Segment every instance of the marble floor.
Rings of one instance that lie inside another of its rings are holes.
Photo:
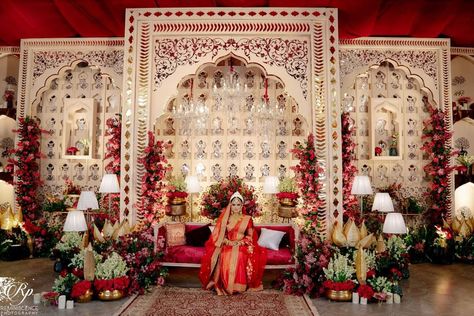
[[[466,265],[462,264],[446,265],[418,264],[410,267],[411,278],[402,282],[404,294],[401,304],[381,304],[357,305],[349,303],[341,303],[331,302],[323,298],[312,300],[321,316],[332,315],[357,315],[372,316],[411,315],[415,316],[430,315],[441,315],[469,316],[474,315],[474,265]],[[0,261],[0,277],[12,277],[21,282],[28,282],[28,287],[32,288],[34,292],[49,291],[56,275],[52,270],[53,262],[48,259],[31,259],[22,261],[8,262]],[[54,307],[38,305],[37,312],[29,315],[112,315],[118,313],[127,299],[114,302],[105,302],[95,301],[85,304],[76,304],[73,310],[60,310]],[[200,287],[196,269],[172,268],[170,272],[168,284],[175,286],[188,287]],[[272,280],[278,276],[279,271],[266,270],[264,277],[264,287],[269,289]],[[35,309],[32,296],[29,296],[22,305]],[[0,315],[4,314],[5,308],[0,302]]]

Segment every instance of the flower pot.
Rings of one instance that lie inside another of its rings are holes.
[[[298,214],[297,213],[295,207],[291,207],[282,206],[278,207],[278,216],[284,218],[293,218],[297,217]]]
[[[166,215],[171,216],[181,216],[185,215],[186,211],[186,205],[184,204],[181,204],[177,205],[169,205],[166,209]]]
[[[282,198],[284,199],[280,199],[279,202],[281,206],[292,207],[294,207],[296,205],[296,201],[294,199],[286,198]]]
[[[76,300],[76,302],[81,303],[86,303],[91,301],[93,297],[94,292],[90,289],[88,289],[83,295],[79,296]]]
[[[351,301],[352,299],[352,291],[348,290],[336,291],[338,290],[332,290],[328,289],[327,291],[326,289],[326,297],[331,300],[333,301],[337,301],[341,302],[346,301]]]
[[[101,301],[109,301],[118,300],[122,298],[124,294],[123,291],[117,290],[109,291],[111,290],[107,290],[99,292],[98,297]]]

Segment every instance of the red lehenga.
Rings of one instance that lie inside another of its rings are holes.
[[[216,226],[210,238],[206,243],[206,252],[202,259],[199,276],[204,289],[215,289],[218,295],[226,295],[235,293],[239,293],[249,290],[257,291],[263,289],[262,281],[263,273],[266,262],[266,251],[257,244],[257,234],[253,226],[253,222],[251,217],[247,215],[243,215],[235,222],[229,223],[230,213],[230,204],[221,214],[218,219]]]

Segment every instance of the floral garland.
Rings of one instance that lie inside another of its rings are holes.
[[[110,159],[110,160],[105,167],[106,173],[112,173],[120,175],[121,153],[121,128],[122,124],[121,121],[122,119],[121,114],[117,114],[115,117],[107,119],[106,124],[107,128],[104,136],[111,136],[108,140],[106,146],[106,150],[105,159]]]
[[[342,125],[342,149],[343,194],[343,207],[345,216],[356,221],[359,216],[358,203],[357,199],[351,192],[352,185],[354,178],[358,171],[357,167],[352,163],[355,156],[354,150],[357,144],[352,140],[352,135],[355,131],[355,127],[349,113],[346,112],[341,115]]]
[[[428,103],[427,107],[431,116],[423,122],[424,126],[422,139],[425,140],[421,149],[425,151],[431,158],[431,162],[424,167],[426,174],[431,177],[431,185],[430,190],[426,194],[431,200],[431,206],[428,211],[429,219],[432,224],[440,224],[449,212],[449,203],[446,202],[449,200],[449,176],[456,167],[450,166],[450,158],[455,154],[449,144],[452,134],[446,125],[445,119],[446,113]]]
[[[30,117],[21,117],[19,120],[19,129],[14,131],[19,135],[16,149],[12,149],[11,152],[15,156],[8,160],[9,164],[6,169],[11,173],[15,169],[14,174],[17,179],[16,187],[15,189],[17,202],[23,212],[25,225],[24,226],[28,233],[35,233],[39,228],[32,223],[39,219],[41,208],[36,198],[37,190],[42,184],[40,177],[40,168],[37,160],[43,157],[40,151],[40,141],[41,133],[48,133],[41,129],[37,120]]]
[[[154,224],[165,214],[166,197],[165,192],[165,185],[163,181],[167,172],[171,169],[170,165],[166,165],[167,161],[164,155],[164,145],[162,141],[156,141],[153,132],[149,131],[148,134],[149,141],[147,146],[144,151],[145,155],[139,159],[139,163],[143,164],[145,172],[142,178],[141,197],[139,204],[138,211],[139,217],[143,218],[145,223]]]
[[[244,200],[243,212],[248,215],[255,217],[260,215],[260,210],[256,202],[256,198],[254,194],[254,188],[245,184],[243,179],[238,177],[229,177],[219,181],[218,183],[213,184],[208,187],[207,191],[203,193],[201,200],[201,215],[213,219],[218,218],[222,210],[229,204],[229,200],[234,193],[238,191],[243,196]]]
[[[306,146],[300,145],[292,150],[292,151],[299,160],[299,164],[291,168],[297,174],[297,183],[304,201],[304,207],[300,209],[301,214],[304,216],[307,226],[312,227],[315,231],[318,223],[318,209],[322,202],[319,198],[318,195],[322,185],[319,181],[319,176],[323,173],[323,169],[318,164],[314,142],[314,135],[310,134],[305,142]]]

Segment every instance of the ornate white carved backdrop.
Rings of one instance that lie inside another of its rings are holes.
[[[426,191],[428,184],[423,168],[429,162],[420,149],[422,142],[423,120],[429,117],[425,104],[429,102],[448,112],[446,119],[447,127],[452,130],[449,48],[449,40],[427,39],[407,39],[365,38],[367,39],[345,40],[340,41],[341,84],[342,106],[351,113],[351,118],[356,122],[357,134],[352,136],[357,144],[357,165],[360,173],[370,175],[374,187],[381,188],[397,182],[402,184],[402,192],[405,197],[412,196],[422,201],[422,193]],[[383,133],[392,133],[371,123],[371,116],[376,115],[374,105],[384,99],[396,105],[399,115],[390,123],[398,126],[400,133],[397,140],[399,155],[390,156],[387,147],[386,154],[374,156],[375,147],[384,143],[373,142],[370,136],[375,135],[383,138]],[[451,177],[451,198],[453,191],[453,182]]]
[[[61,194],[64,188],[64,180],[67,176],[77,185],[86,189],[97,190],[104,172],[103,168],[106,138],[105,137],[106,120],[121,111],[123,73],[123,39],[43,39],[39,40],[23,40],[21,47],[20,82],[18,110],[17,118],[28,115],[35,116],[40,120],[42,129],[50,131],[50,135],[43,135],[41,141],[41,150],[46,156],[41,162],[41,177],[45,184],[42,189],[44,193]],[[68,139],[65,134],[63,119],[67,109],[64,101],[74,99],[88,101],[96,105],[96,110],[88,116],[85,126],[90,126],[95,132],[91,137],[89,146],[94,149],[88,156],[82,147],[79,156],[65,155],[67,147],[73,145],[80,146],[78,135],[82,132],[79,121],[72,128],[78,139]]]
[[[320,195],[324,202],[321,208],[321,231],[325,232],[330,221],[341,214],[340,113],[339,109],[337,9],[255,8],[251,9],[233,8],[200,8],[196,9],[127,9],[125,43],[126,60],[124,81],[125,95],[122,152],[122,211],[131,211],[131,220],[135,221],[133,205],[140,199],[140,180],[144,170],[136,163],[145,148],[147,131],[151,130],[154,118],[151,113],[163,113],[168,101],[175,94],[178,82],[187,75],[192,74],[204,63],[212,63],[224,56],[232,53],[248,62],[256,63],[265,68],[266,72],[281,79],[300,107],[310,109],[311,117],[307,119],[316,138],[316,144],[320,160],[325,172],[321,180],[324,184]]]

